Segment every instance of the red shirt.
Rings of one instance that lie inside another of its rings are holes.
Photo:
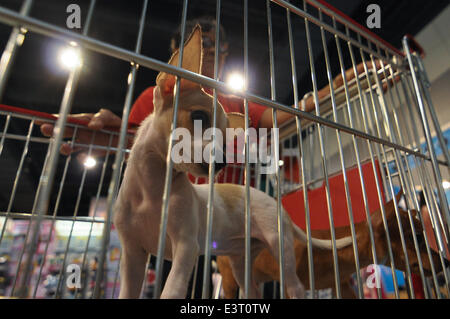
[[[153,99],[153,95],[155,87],[149,87],[141,94],[135,102],[131,110],[129,118],[129,124],[134,125],[139,125],[148,115],[152,113],[154,108]],[[233,166],[229,165],[220,172],[216,178],[216,181],[220,183],[228,183],[243,184],[243,170],[239,164]],[[244,114],[244,101],[240,98],[221,95],[218,95],[218,99],[224,108],[225,112],[236,112]],[[250,126],[255,128],[259,128],[259,123],[263,113],[267,108],[267,107],[248,101],[248,107]],[[190,175],[189,174],[190,180],[198,184],[202,184],[207,182],[207,178],[199,178],[197,179]],[[211,91],[205,90],[206,92],[211,94]]]

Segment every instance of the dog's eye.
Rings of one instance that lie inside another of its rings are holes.
[[[203,126],[208,126],[209,124],[209,115],[205,112],[200,110],[196,110],[191,113],[191,119],[195,124],[195,121],[201,121]]]

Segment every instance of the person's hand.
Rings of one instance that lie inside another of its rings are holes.
[[[100,111],[96,113],[86,113],[71,115],[67,118],[87,123],[86,129],[80,125],[76,130],[75,143],[90,145],[91,143],[96,145],[107,146],[111,143],[111,146],[116,146],[118,139],[116,135],[110,142],[110,134],[99,131],[103,129],[109,129],[115,131],[119,130],[121,125],[121,118],[116,115],[109,110],[105,109],[100,109]],[[55,124],[42,122],[37,122],[40,127],[41,133],[45,136],[50,137],[53,135],[54,125]],[[79,147],[74,147],[67,143],[63,143],[60,150],[63,155],[70,155],[70,154],[83,148]],[[63,137],[72,139],[75,132],[75,128],[68,126],[66,126]],[[94,150],[90,153],[95,154],[105,154],[105,151]]]

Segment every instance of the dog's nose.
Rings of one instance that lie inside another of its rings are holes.
[[[220,171],[220,170],[226,166],[226,163],[219,163],[215,162],[215,171],[216,173]]]

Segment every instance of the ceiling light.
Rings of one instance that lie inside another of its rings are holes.
[[[95,167],[96,163],[97,165],[97,160],[96,162],[95,158],[89,156],[89,158],[88,156],[84,162],[84,166],[88,169]]]
[[[237,72],[230,74],[227,79],[227,85],[234,91],[241,91],[245,89],[245,81],[243,76],[239,73],[235,73]]]
[[[78,49],[73,47],[66,47],[60,51],[59,57],[59,61],[62,67],[69,70],[72,70],[80,66],[82,62],[80,53]]]

